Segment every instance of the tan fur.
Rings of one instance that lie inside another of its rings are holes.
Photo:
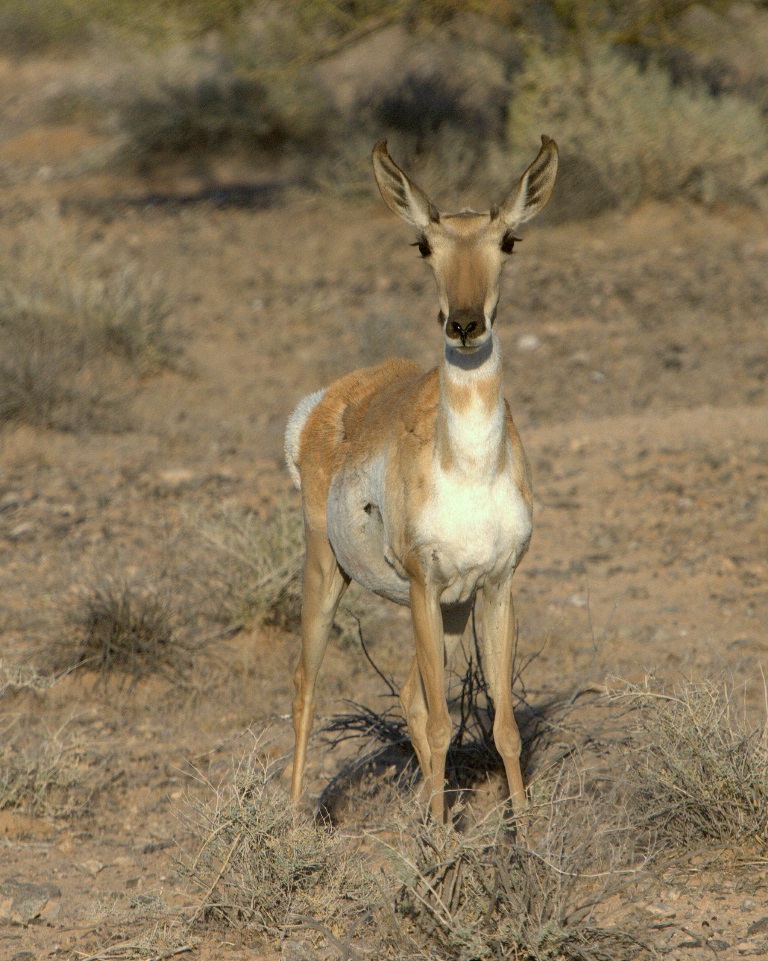
[[[445,660],[460,639],[479,589],[484,591],[485,664],[496,709],[493,738],[503,758],[512,799],[518,813],[526,804],[519,762],[520,740],[513,713],[511,665],[515,634],[510,578],[528,548],[531,530],[532,498],[529,467],[508,405],[503,398],[499,342],[493,330],[503,257],[511,251],[506,231],[533,216],[546,203],[554,183],[558,152],[553,142],[543,137],[541,151],[502,206],[489,213],[440,214],[426,195],[392,160],[383,141],[373,150],[375,176],[387,206],[421,231],[419,244],[435,275],[443,325],[444,359],[439,367],[425,373],[409,361],[393,360],[341,377],[322,395],[307,397],[291,419],[286,445],[289,465],[300,477],[307,543],[302,606],[302,654],[295,676],[294,720],[296,747],[291,794],[295,802],[300,797],[318,673],[338,602],[352,577],[378,593],[411,607],[417,655],[400,695],[435,817],[443,818],[445,761],[452,728],[444,691]]]

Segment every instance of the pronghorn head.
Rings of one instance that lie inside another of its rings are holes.
[[[437,285],[440,309],[439,318],[448,345],[463,353],[475,351],[490,339],[497,308],[502,268],[516,241],[515,228],[534,217],[547,203],[554,187],[558,162],[557,145],[548,136],[542,136],[542,146],[539,153],[502,205],[484,213],[465,211],[455,214],[441,213],[427,196],[390,157],[385,140],[380,141],[373,150],[374,173],[384,201],[395,213],[420,231],[415,245],[433,269]]]

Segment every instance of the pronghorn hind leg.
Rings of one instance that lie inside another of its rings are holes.
[[[513,710],[512,685],[512,661],[515,643],[515,623],[510,578],[496,585],[487,585],[484,589],[484,664],[495,709],[493,732],[495,743],[504,763],[510,796],[515,814],[520,815],[524,813],[527,802],[520,764],[521,741]]]
[[[313,723],[316,681],[340,599],[349,583],[349,579],[340,568],[326,535],[312,530],[307,526],[305,530],[306,540],[306,556],[304,569],[301,624],[302,644],[300,659],[294,675],[295,695],[293,706],[293,719],[295,735],[295,750],[291,789],[291,800],[298,802],[302,793],[308,741]]]

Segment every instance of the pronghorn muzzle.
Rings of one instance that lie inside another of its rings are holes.
[[[482,310],[459,309],[451,313],[447,323],[441,311],[440,318],[445,327],[445,334],[448,339],[459,341],[463,347],[474,346],[472,342],[483,337],[486,331],[486,320]]]

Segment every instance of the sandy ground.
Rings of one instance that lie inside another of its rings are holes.
[[[565,690],[584,674],[600,685],[608,678],[727,679],[758,708],[768,645],[768,239],[761,215],[737,208],[707,210],[680,202],[579,223],[527,228],[506,279],[499,319],[509,400],[533,468],[536,504],[533,545],[515,580],[521,653],[540,652],[524,675],[529,699]],[[282,462],[282,431],[293,404],[337,375],[394,354],[433,365],[440,350],[433,283],[404,229],[373,195],[356,205],[284,194],[266,208],[172,200],[200,185],[163,176],[168,203],[142,202],[158,185],[97,175],[73,180],[35,174],[46,148],[28,141],[6,140],[0,159],[25,171],[0,200],[1,242],[11,245],[20,222],[53,204],[85,256],[118,256],[165,277],[184,351],[181,369],[147,377],[125,402],[131,428],[121,432],[62,433],[10,423],[0,427],[0,654],[5,664],[41,665],[67,630],[65,616],[82,591],[105,577],[127,575],[147,585],[177,575],[180,603],[193,608],[196,599],[181,577],[194,572],[197,556],[189,547],[190,519],[237,507],[268,514],[279,499],[295,497]],[[209,641],[197,657],[192,681],[182,685],[156,679],[102,687],[97,676],[78,673],[41,692],[5,693],[2,709],[5,727],[74,734],[86,747],[82,765],[97,787],[73,815],[31,817],[22,809],[0,811],[0,913],[18,923],[0,920],[0,956],[14,959],[100,957],[111,945],[138,940],[163,903],[192,914],[194,896],[174,871],[175,842],[185,836],[177,815],[185,793],[205,793],[195,774],[216,781],[235,752],[248,749],[246,730],[268,731],[274,752],[290,747],[291,675],[299,640],[289,632],[264,627]],[[768,891],[762,867],[725,861],[712,866],[695,860],[650,875],[618,912],[632,910],[656,925],[656,944],[674,958],[768,957]],[[355,645],[332,640],[321,685],[318,713],[328,715],[347,697],[381,705],[381,684]],[[406,613],[376,603],[363,620],[369,647],[383,670],[401,681],[412,643]],[[203,929],[190,938],[203,959],[273,956]],[[310,759],[310,797],[317,798],[340,761],[316,747]],[[42,908],[9,908],[15,882],[36,885]],[[198,616],[197,640],[220,627]]]

